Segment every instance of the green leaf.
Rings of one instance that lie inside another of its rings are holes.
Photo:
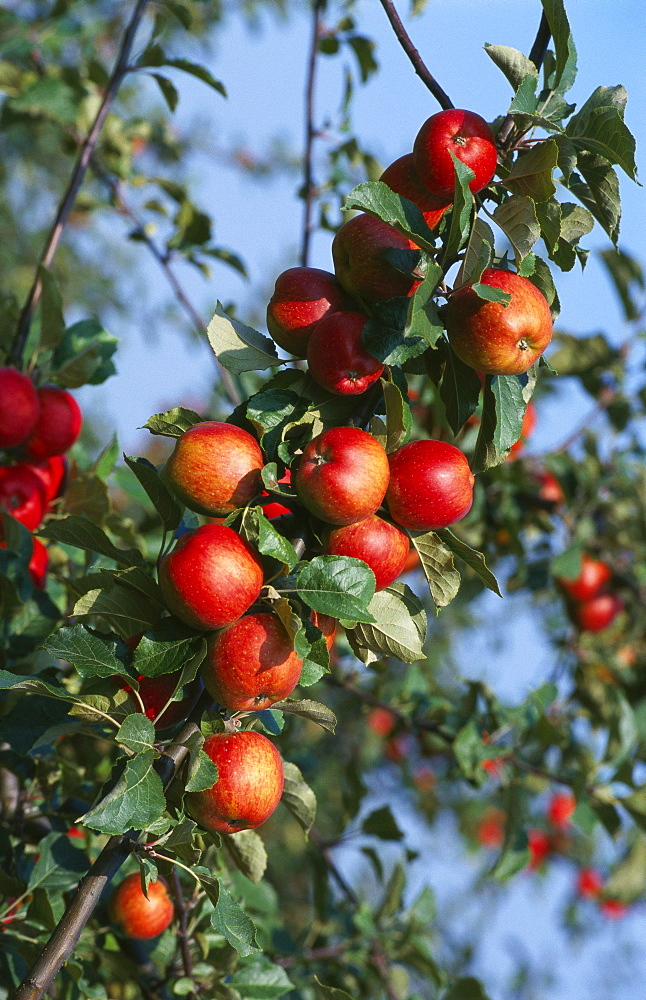
[[[284,429],[288,422],[300,419],[307,410],[308,399],[289,389],[279,388],[270,388],[257,393],[248,400],[246,408],[246,415],[248,419],[260,433],[262,447],[269,456],[274,455]]]
[[[156,677],[177,671],[202,651],[205,639],[191,628],[172,618],[163,620],[144,633],[133,654],[133,668],[136,673],[149,677]]]
[[[267,864],[267,856],[263,841],[254,830],[242,830],[229,835],[223,839],[224,846],[238,869],[249,879],[255,883],[260,882],[265,872]]]
[[[432,262],[428,264],[427,274],[408,301],[408,313],[406,323],[406,327],[409,337],[422,337],[430,347],[434,347],[442,335],[444,329],[437,313],[437,307],[432,297],[443,277],[442,267]]]
[[[80,822],[99,832],[109,834],[121,834],[131,829],[142,830],[158,818],[165,809],[166,805],[161,778],[153,769],[153,763],[157,755],[153,749],[146,750],[127,760],[124,767],[117,763],[117,768],[120,772],[115,783],[111,789],[97,805],[80,818]]]
[[[465,250],[464,257],[455,284],[455,289],[467,283],[478,283],[483,271],[490,265],[492,257],[495,240],[491,226],[476,215]]]
[[[460,539],[449,529],[439,529],[437,533],[441,539],[451,551],[466,563],[478,576],[486,587],[497,595],[502,597],[496,578],[486,564],[484,554],[476,550]]]
[[[375,594],[368,607],[374,620],[374,624],[358,624],[351,634],[359,650],[366,649],[385,656],[392,656],[405,663],[410,663],[423,658],[423,646],[426,636],[426,613],[420,600],[405,583],[397,582]]]
[[[295,585],[298,594],[309,607],[319,612],[338,618],[361,622],[370,623],[374,620],[368,609],[368,605],[373,596],[375,588],[374,574],[362,560],[341,556],[322,555],[314,558],[308,563],[303,563],[298,571]]]
[[[120,635],[125,638],[146,630],[157,624],[159,617],[159,607],[141,594],[137,594],[129,588],[116,584],[108,590],[98,589],[87,592],[76,602],[72,614],[78,618],[99,615]]]
[[[210,87],[225,97],[228,95],[223,84],[218,80],[204,67],[185,59],[165,59],[163,65],[173,67],[181,70],[199,79],[204,82]]]
[[[44,525],[37,529],[36,534],[51,540],[105,556],[123,566],[139,565],[144,559],[138,550],[130,549],[118,549],[110,540],[104,531],[86,517],[71,514],[59,519],[51,519]]]
[[[153,434],[174,437],[179,437],[188,429],[198,423],[202,423],[204,418],[200,416],[193,410],[180,407],[176,408],[151,416],[142,427],[149,430]]]
[[[505,179],[505,186],[511,189],[516,195],[525,195],[537,202],[543,202],[554,196],[556,189],[552,176],[558,160],[558,146],[554,140],[549,139],[543,142],[538,143],[527,152],[521,153],[514,163],[510,172]]]
[[[273,342],[253,329],[229,317],[224,311],[222,305],[218,302],[215,314],[208,326],[207,334],[209,342],[216,356],[225,369],[235,374],[248,371],[263,370],[280,364]]]
[[[362,823],[361,829],[364,834],[375,836],[382,840],[391,841],[398,841],[402,839],[404,835],[398,826],[393,816],[390,806],[385,806],[371,812]]]
[[[499,375],[485,380],[483,408],[479,433],[471,468],[476,473],[501,464],[512,446],[520,437],[526,404],[521,383],[516,375],[507,376]]]
[[[489,1000],[488,996],[481,982],[473,977],[465,977],[455,981],[442,998],[442,1000]]]
[[[51,656],[65,660],[73,664],[81,677],[123,677],[130,678],[130,673],[118,654],[127,655],[127,650],[123,642],[114,635],[103,636],[90,630],[81,623],[59,630],[47,639],[43,646]]]
[[[153,73],[149,74],[154,78],[158,85],[166,103],[171,113],[176,109],[179,99],[179,95],[177,89],[171,81],[166,77],[160,74]]]
[[[488,749],[483,742],[481,734],[476,721],[472,719],[458,731],[452,746],[455,759],[466,778],[470,780],[479,779],[482,775],[482,762],[489,757]]]
[[[52,832],[38,842],[39,857],[31,872],[27,888],[32,892],[38,888],[42,888],[53,894],[58,893],[75,888],[89,867],[89,863],[83,851],[73,847],[65,834]]]
[[[580,376],[593,372],[608,369],[619,357],[617,350],[609,343],[604,335],[600,333],[584,337],[576,337],[570,334],[559,333],[557,339],[558,349],[551,357],[551,363],[562,376]]]
[[[438,607],[446,606],[453,600],[459,589],[461,580],[459,572],[455,568],[451,551],[435,532],[409,531],[411,540],[419,555],[422,568],[426,577],[434,603]]]
[[[10,106],[13,111],[50,119],[68,128],[75,126],[79,108],[80,93],[74,90],[61,78],[47,75],[39,78],[18,96],[11,99]]]
[[[192,757],[189,769],[188,768],[185,789],[186,792],[197,792],[211,789],[216,783],[218,779],[218,771],[216,766],[206,753],[200,748],[197,753]]]
[[[372,316],[364,326],[361,337],[362,344],[366,352],[388,365],[398,365],[423,353],[428,348],[428,341],[422,337],[410,336],[408,332],[408,318],[410,306],[409,300],[405,298],[395,298],[375,306]]]
[[[324,985],[319,981],[318,977],[314,975],[312,978],[316,986],[317,996],[321,1000],[353,1000],[350,994],[344,990]]]
[[[116,736],[117,742],[128,749],[137,753],[143,750],[152,749],[156,737],[154,724],[142,713],[133,713],[125,718]]]
[[[60,287],[54,275],[46,268],[39,264],[38,273],[42,288],[40,306],[40,341],[39,345],[42,350],[53,350],[61,341],[65,327]]]
[[[262,555],[269,556],[281,562],[291,571],[298,562],[298,556],[292,544],[274,528],[271,522],[262,513],[259,507],[253,514],[257,518],[258,534],[256,546]]]
[[[631,179],[636,180],[635,149],[635,140],[625,124],[619,111],[615,108],[600,107],[591,112],[584,134],[573,135],[572,139],[575,145],[582,145],[602,156],[610,163],[619,165]]]
[[[360,184],[351,190],[345,200],[344,210],[356,209],[364,212],[387,223],[414,242],[419,247],[431,253],[435,253],[435,237],[427,225],[418,206],[395,193],[383,181],[373,181]]]
[[[409,404],[404,398],[400,389],[397,385],[382,378],[381,383],[386,411],[386,427],[387,433],[386,450],[389,454],[395,451],[406,443],[410,435],[412,424],[412,418]]]
[[[332,711],[324,705],[312,700],[297,700],[287,699],[279,702],[275,702],[272,706],[273,709],[294,714],[314,722],[330,733],[334,733],[337,722],[336,717]]]
[[[169,532],[174,531],[179,526],[182,516],[182,509],[171,494],[154,466],[145,458],[137,458],[124,455],[125,462],[135,475],[151,501],[161,520],[165,531]]]
[[[554,86],[558,85],[569,61],[574,51],[572,38],[568,19],[563,0],[541,0],[543,8],[555,46],[556,60]]]
[[[618,243],[621,208],[619,181],[616,171],[604,158],[586,151],[581,151],[578,156],[578,169],[581,173],[573,173],[569,183],[569,189],[592,214],[606,232],[614,244]]]
[[[87,383],[94,385],[100,384],[117,371],[111,359],[118,345],[118,340],[110,334],[96,320],[84,320],[74,324],[66,329],[53,355],[49,381],[67,389],[77,388]]]
[[[516,91],[526,76],[531,75],[538,79],[538,72],[534,64],[521,52],[514,48],[502,45],[485,44],[484,49],[495,64],[500,69]]]
[[[445,407],[447,420],[454,434],[458,433],[472,414],[476,411],[479,401],[481,386],[480,380],[474,368],[465,364],[455,353],[450,346],[446,353],[446,361],[440,387],[440,395]]]
[[[451,222],[442,257],[443,265],[452,261],[467,242],[470,235],[473,210],[473,195],[468,185],[475,176],[469,167],[464,164],[451,151],[455,172],[455,182],[453,204],[451,211]]]
[[[281,801],[295,817],[307,835],[315,821],[317,804],[315,794],[305,781],[301,772],[296,765],[286,761],[284,765],[285,782]]]
[[[646,287],[643,270],[637,259],[626,252],[615,248],[600,251],[600,256],[607,269],[622,305],[626,321],[632,321],[639,318],[641,310],[640,294]]]
[[[533,121],[538,105],[538,98],[536,94],[537,80],[537,75],[530,73],[523,77],[517,88],[516,92],[509,108],[509,113],[512,114],[528,115]]]
[[[534,201],[530,197],[514,194],[504,203],[496,208],[493,214],[494,220],[506,235],[512,247],[517,262],[521,261],[530,251],[541,235],[541,230],[536,215]]]
[[[259,950],[256,938],[256,929],[251,919],[234,900],[224,885],[219,881],[219,890],[214,910],[211,915],[211,923],[214,929],[222,934],[228,942],[243,958]]]
[[[284,969],[263,959],[252,963],[239,966],[230,978],[229,983],[235,989],[247,1000],[275,1000],[294,989],[294,985],[289,979]]]

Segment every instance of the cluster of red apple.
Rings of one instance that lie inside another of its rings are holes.
[[[307,358],[309,372],[316,382],[331,393],[342,395],[363,393],[384,372],[384,365],[362,347],[362,334],[373,305],[395,297],[411,297],[424,277],[415,267],[408,274],[392,261],[397,253],[421,250],[415,243],[386,222],[362,212],[342,225],[333,240],[332,251],[335,273],[307,267],[294,267],[279,275],[267,311],[267,327],[276,344],[297,358]],[[552,334],[551,314],[545,297],[528,279],[507,270],[487,268],[478,281],[511,296],[507,306],[480,297],[469,282],[450,294],[445,320],[448,338],[455,352],[467,364],[484,374],[519,374],[528,370],[549,344]],[[453,109],[435,114],[424,123],[415,140],[413,152],[394,161],[380,179],[397,194],[416,204],[430,230],[436,229],[451,202],[454,190],[454,156],[475,173],[468,187],[478,193],[492,180],[498,160],[494,136],[486,122],[474,112]]]
[[[576,578],[557,577],[557,582],[566,595],[568,615],[579,630],[589,632],[599,632],[607,628],[623,610],[624,604],[620,595],[612,589],[613,575],[611,567],[605,561],[594,559],[585,552],[582,557],[580,572]]]
[[[7,462],[0,464],[0,507],[31,531],[38,528],[50,504],[64,492],[67,478],[67,463],[65,455],[80,435],[82,416],[76,400],[65,389],[48,385],[37,388],[29,377],[12,367],[1,367],[0,372],[0,451],[7,453]],[[28,570],[35,586],[44,587],[48,557],[46,548],[37,538],[33,538],[33,551]],[[4,547],[2,528],[0,524],[0,546]]]

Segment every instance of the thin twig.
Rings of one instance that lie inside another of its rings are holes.
[[[308,267],[311,237],[313,229],[312,222],[312,215],[313,205],[316,193],[316,187],[313,177],[313,166],[312,161],[314,140],[317,134],[314,123],[314,101],[315,83],[318,49],[321,25],[322,0],[313,0],[312,13],[312,34],[308,65],[305,99],[306,125],[304,160],[304,180],[303,187],[304,209],[303,228],[301,254],[301,266]]]
[[[178,917],[179,929],[179,944],[185,976],[192,980],[193,978],[193,965],[187,931],[187,908],[179,875],[176,867],[173,867],[172,875],[173,887],[175,899],[175,906]],[[191,990],[187,996],[194,999],[196,996],[195,990]]]
[[[347,943],[325,946],[317,948],[305,949],[296,956],[287,956],[280,958],[273,958],[273,961],[278,965],[284,968],[292,968],[297,966],[302,962],[314,962],[337,958],[343,955],[348,947]]]
[[[22,363],[22,356],[32,320],[42,292],[41,268],[50,269],[64,229],[77,197],[107,114],[121,84],[129,69],[129,58],[135,36],[149,0],[137,0],[130,20],[124,34],[113,70],[103,95],[102,101],[94,121],[81,147],[67,188],[59,205],[55,220],[44,246],[35,278],[20,316],[16,333],[10,354],[9,363],[18,366]]]
[[[443,109],[447,110],[454,107],[449,97],[435,79],[426,66],[418,50],[414,45],[403,24],[391,0],[380,0],[397,38],[412,64],[417,74],[433,95]]]
[[[351,904],[356,907],[360,904],[357,896],[340,871],[331,856],[330,849],[318,831],[313,827],[308,835],[310,839],[320,851],[323,858],[330,873],[343,893]]]

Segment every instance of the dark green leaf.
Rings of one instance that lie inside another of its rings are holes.
[[[298,562],[298,556],[293,546],[285,537],[278,533],[269,520],[258,509],[254,515],[257,519],[258,529],[258,536],[256,545],[260,553],[278,560],[292,570]]]
[[[124,455],[125,462],[135,475],[151,501],[161,520],[165,531],[173,531],[179,526],[182,515],[182,510],[171,494],[154,466],[145,458],[128,457]]]
[[[358,653],[362,650],[369,650],[384,656],[392,656],[403,662],[410,663],[423,658],[423,646],[426,636],[426,613],[421,602],[408,586],[399,581],[376,593],[368,606],[374,620],[374,624],[359,624],[350,633]]]
[[[411,540],[419,555],[422,568],[426,577],[434,603],[438,608],[448,605],[456,595],[460,586],[460,573],[455,569],[452,553],[435,532],[410,531]]]
[[[226,90],[223,84],[218,80],[204,67],[185,59],[165,59],[163,65],[170,66],[181,70],[199,79],[226,98],[227,95]]]
[[[155,726],[143,713],[133,713],[125,718],[116,736],[117,742],[128,749],[137,753],[143,750],[151,749],[155,741]]]
[[[214,910],[211,915],[211,923],[214,929],[222,934],[228,942],[243,958],[259,950],[256,938],[256,929],[252,921],[234,900],[224,885],[219,881],[219,891]]]
[[[319,980],[317,976],[313,976],[313,980],[316,986],[317,996],[321,1000],[353,1000],[350,994],[344,990],[322,984]]]
[[[461,361],[450,346],[446,353],[446,362],[440,386],[440,395],[445,407],[447,420],[454,434],[458,433],[472,414],[476,411],[479,401],[481,386],[480,380],[475,370]]]
[[[371,812],[363,822],[361,828],[363,833],[389,841],[398,841],[402,839],[404,835],[398,826],[394,818],[390,806],[385,806]]]
[[[337,722],[336,718],[333,712],[326,706],[312,700],[297,700],[287,699],[279,702],[275,702],[272,708],[283,712],[292,713],[315,722],[329,732],[334,733]]]
[[[410,239],[419,247],[433,253],[435,249],[435,238],[426,223],[418,206],[395,193],[382,181],[360,183],[346,197],[344,209],[357,209],[382,220]]]
[[[514,194],[503,204],[497,207],[493,214],[494,221],[498,224],[507,237],[512,247],[518,263],[529,253],[541,234],[540,226],[537,219],[534,202],[530,197]]]
[[[179,437],[188,429],[196,424],[203,422],[203,417],[199,416],[195,411],[181,407],[177,407],[167,411],[151,416],[143,426],[153,434],[174,437]]]
[[[128,638],[138,632],[145,631],[158,623],[159,617],[159,608],[142,594],[138,594],[129,588],[116,584],[108,590],[98,589],[87,592],[76,603],[72,613],[78,618],[91,617],[98,615],[105,619],[112,629],[124,638]]]
[[[45,649],[53,656],[71,662],[82,677],[129,677],[129,671],[121,658],[127,654],[127,650],[123,642],[114,635],[103,636],[90,630],[82,624],[76,624],[71,627],[63,628],[52,635],[44,644]]]
[[[387,432],[386,451],[390,454],[406,443],[410,435],[412,420],[410,408],[398,386],[382,378],[381,383],[386,411],[386,428]]]
[[[71,389],[88,383],[94,385],[100,384],[117,371],[111,359],[118,345],[118,340],[110,334],[96,320],[84,320],[74,324],[66,329],[54,353],[49,380],[64,388]]]
[[[474,549],[456,536],[448,529],[440,529],[437,533],[442,540],[452,552],[464,561],[469,567],[473,569],[487,588],[502,597],[497,580],[486,564],[484,554]]]
[[[514,163],[510,172],[505,179],[505,185],[518,195],[527,195],[536,202],[543,202],[554,196],[556,188],[552,178],[553,172],[557,165],[558,155],[558,147],[553,140],[548,139],[544,142],[538,143],[531,150],[521,153]]]
[[[478,283],[482,273],[490,264],[495,240],[491,227],[484,221],[480,217],[476,216],[472,227],[462,263],[455,284],[455,288],[461,287],[464,283]]]
[[[118,549],[101,529],[87,518],[82,516],[71,514],[63,518],[50,520],[37,530],[37,534],[48,539],[106,556],[123,566],[129,566],[141,564],[143,557],[139,551],[132,549]]]
[[[484,49],[495,64],[500,69],[516,91],[526,76],[531,75],[538,79],[538,71],[532,62],[521,52],[517,49],[502,45],[485,44]]]
[[[315,821],[317,804],[315,794],[305,781],[299,768],[295,765],[286,761],[284,765],[285,782],[281,800],[295,817],[307,835]]]
[[[481,982],[473,977],[467,977],[456,980],[443,997],[442,1000],[489,1000],[488,996]]]
[[[345,556],[331,556],[324,555],[313,558],[311,562],[302,564],[296,578],[296,589],[299,595],[308,606],[319,612],[348,620],[371,623],[373,619],[367,607],[374,593],[375,585],[374,575],[363,561]]]
[[[222,305],[218,302],[215,314],[208,326],[207,333],[210,345],[223,367],[235,374],[248,371],[261,370],[280,364],[273,341],[247,326],[229,317],[224,311]]]
[[[227,836],[223,841],[225,847],[239,870],[254,883],[260,882],[265,872],[267,864],[267,856],[263,841],[254,830],[242,830]]]
[[[542,0],[543,7],[554,43],[556,55],[556,64],[554,86],[558,85],[573,51],[573,45],[570,28],[563,0]]]
[[[157,83],[169,109],[172,113],[176,109],[179,99],[178,91],[172,82],[168,78],[156,73],[151,74]]]
[[[37,268],[42,288],[40,307],[41,326],[40,333],[40,349],[45,350],[52,350],[56,348],[61,340],[65,326],[60,288],[54,275],[41,265]]]
[[[36,888],[42,888],[53,894],[74,888],[88,869],[89,863],[83,852],[72,846],[66,834],[52,832],[38,842],[39,857],[30,875],[28,889],[33,892]]]
[[[599,253],[607,269],[622,304],[625,319],[629,321],[636,320],[641,312],[641,304],[639,292],[643,292],[646,287],[643,270],[637,259],[626,252],[612,247]]]
[[[468,240],[470,235],[473,210],[473,196],[468,184],[475,176],[469,167],[464,164],[451,152],[455,171],[455,182],[453,204],[451,211],[451,219],[449,231],[445,244],[442,259],[445,265],[453,260]]]
[[[124,767],[117,765],[120,771],[115,784],[98,805],[81,817],[81,822],[93,829],[106,834],[121,834],[131,829],[143,830],[163,813],[166,805],[161,779],[153,768],[153,763],[157,755],[154,750],[146,750],[127,760]]]

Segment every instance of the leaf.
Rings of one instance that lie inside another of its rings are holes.
[[[59,519],[51,519],[44,525],[37,529],[37,535],[57,542],[106,556],[121,565],[126,566],[138,565],[144,560],[139,550],[129,549],[118,549],[110,540],[104,531],[87,518],[79,515],[71,514]]]
[[[207,333],[209,342],[216,356],[225,369],[235,374],[247,371],[264,370],[280,363],[273,342],[253,329],[229,317],[224,311],[219,301],[214,316],[208,326]]]
[[[369,623],[374,620],[368,609],[368,605],[373,596],[375,588],[374,574],[362,560],[341,556],[322,555],[316,557],[309,562],[303,564],[297,573],[295,586],[298,594],[306,604],[314,610],[338,618]]]
[[[131,589],[116,584],[108,590],[98,589],[87,592],[76,603],[72,612],[74,616],[81,618],[99,615],[123,638],[127,638],[139,632],[148,630],[159,621],[159,608],[145,597],[134,593]]]
[[[635,139],[625,124],[619,110],[614,107],[599,107],[592,111],[586,123],[583,134],[570,134],[575,145],[582,145],[602,156],[610,163],[619,165],[631,179],[636,180],[635,149]]]
[[[203,66],[184,59],[165,59],[163,65],[179,69],[199,79],[204,82],[210,87],[225,97],[228,95],[223,84],[218,80]]]
[[[136,673],[149,677],[156,677],[177,671],[184,666],[193,658],[202,653],[202,659],[205,654],[204,637],[198,634],[192,629],[175,619],[171,618],[162,620],[153,628],[145,632],[133,653],[133,668]]]
[[[68,837],[63,833],[52,832],[39,841],[38,846],[39,857],[31,872],[27,888],[32,892],[37,888],[45,889],[52,894],[59,893],[76,887],[80,879],[89,868],[89,863],[83,851],[72,846]]]
[[[410,407],[404,398],[401,391],[397,385],[382,378],[381,384],[386,411],[386,429],[387,433],[386,450],[389,454],[395,451],[406,443],[410,435],[412,423]]]
[[[160,74],[153,73],[149,74],[154,78],[158,85],[166,103],[171,113],[176,109],[179,99],[179,95],[177,89],[171,81],[166,77]]]
[[[222,934],[228,942],[243,958],[260,949],[256,940],[256,929],[251,919],[234,900],[224,885],[218,881],[219,889],[214,910],[211,915],[211,923],[214,929]]]
[[[10,105],[12,110],[31,115],[44,117],[67,127],[75,127],[77,123],[78,106],[80,94],[67,84],[63,79],[48,75],[38,78],[18,96],[12,98]]]
[[[125,718],[115,737],[118,743],[135,752],[151,749],[155,740],[155,726],[143,713],[133,713]]]
[[[97,805],[78,820],[91,828],[107,834],[120,834],[132,829],[143,830],[164,812],[166,805],[161,778],[152,767],[157,754],[153,749],[140,752],[133,758],[127,760],[122,770],[120,763],[116,766],[121,771],[113,787]]]
[[[82,624],[77,624],[70,627],[62,628],[47,639],[43,646],[51,656],[71,662],[81,677],[123,677],[130,678],[130,672],[118,654],[125,656],[128,652],[123,642],[114,635],[104,636],[92,631]]]
[[[260,433],[262,447],[268,455],[273,455],[287,423],[301,418],[307,409],[308,399],[291,390],[283,388],[269,388],[254,395],[248,400],[246,408],[246,416]]]
[[[337,722],[336,717],[332,711],[324,705],[312,700],[297,700],[287,699],[279,702],[275,702],[272,706],[273,709],[298,715],[316,723],[330,733],[334,733]]]
[[[615,248],[600,251],[600,256],[607,269],[622,305],[626,321],[636,320],[640,315],[641,305],[639,292],[643,292],[646,287],[643,270],[637,259],[626,252]]]
[[[76,388],[86,384],[99,385],[117,371],[111,359],[118,345],[118,340],[104,329],[101,324],[94,320],[81,320],[66,329],[54,353],[49,380],[66,389]]]
[[[504,232],[512,246],[517,262],[521,261],[530,251],[541,235],[540,226],[537,219],[533,200],[528,197],[515,194],[503,204],[497,207],[493,214],[494,220]]]
[[[269,556],[279,561],[291,571],[298,562],[299,558],[292,544],[274,528],[271,522],[262,513],[259,507],[254,515],[257,519],[258,535],[256,546],[262,555]]]
[[[465,977],[455,981],[442,998],[442,1000],[489,1000],[488,996],[481,982],[473,977]]]
[[[385,806],[371,812],[364,820],[361,827],[363,833],[368,835],[375,836],[382,840],[391,841],[398,841],[402,839],[404,835],[398,826],[393,816],[390,806]]]
[[[450,346],[446,352],[446,362],[440,386],[440,395],[445,407],[447,420],[454,434],[458,433],[472,414],[476,411],[479,401],[481,385],[477,372],[472,367],[465,364],[455,353]]]
[[[495,240],[491,226],[476,215],[455,284],[456,289],[464,284],[478,282],[483,272],[490,264],[492,257]]]
[[[523,53],[516,49],[508,46],[500,45],[484,44],[485,51],[506,77],[516,91],[526,76],[532,75],[538,78],[538,72],[535,66]]]
[[[532,73],[525,75],[519,84],[513,99],[510,104],[509,111],[511,115],[518,114],[523,116],[523,126],[526,122],[525,115],[532,121],[541,116],[535,114],[538,106],[538,98],[536,94],[537,80],[537,76]]]
[[[223,843],[238,869],[249,879],[255,883],[260,882],[265,872],[267,864],[267,854],[262,839],[254,830],[242,830],[223,837]]]
[[[554,87],[558,84],[573,53],[573,45],[569,23],[563,0],[541,0],[543,8],[555,46],[556,60]]]
[[[315,820],[317,804],[315,794],[305,781],[299,768],[290,762],[285,761],[283,766],[285,779],[283,792],[281,800],[284,804],[295,817],[306,834],[308,834]]]
[[[174,531],[179,526],[182,516],[182,509],[171,494],[154,466],[145,458],[137,458],[124,455],[125,462],[135,475],[151,501],[161,520],[165,531],[169,532]]]
[[[409,531],[412,542],[420,557],[420,561],[430,589],[431,595],[436,606],[441,607],[448,605],[456,595],[459,589],[461,580],[459,572],[455,568],[451,551],[444,543],[435,532],[429,532]]]
[[[451,551],[465,562],[476,573],[487,588],[502,598],[497,579],[486,564],[484,554],[474,549],[456,536],[448,529],[439,529],[437,533],[441,539]]]
[[[417,337],[423,338],[429,346],[434,347],[443,334],[443,326],[437,314],[437,307],[432,297],[443,277],[442,268],[437,264],[430,262],[425,277],[408,301],[408,313],[406,323],[407,331],[410,339]]]
[[[517,195],[525,195],[537,202],[543,202],[554,196],[556,189],[552,176],[558,160],[558,147],[554,140],[549,139],[535,145],[532,149],[518,156],[504,182],[506,187],[510,188]]]
[[[322,1000],[353,1000],[350,994],[344,990],[324,985],[319,981],[318,977],[314,975],[312,978],[316,986],[317,996]]]
[[[417,205],[395,193],[382,181],[363,182],[350,191],[345,200],[344,209],[357,209],[385,222],[410,239],[421,248],[431,253],[435,253],[435,238],[425,221],[421,211]]]
[[[520,438],[526,405],[521,383],[516,375],[499,375],[485,380],[483,408],[479,433],[472,464],[474,474],[502,463],[511,447]]]
[[[262,960],[241,966],[234,972],[229,981],[231,986],[235,989],[247,1000],[274,1000],[284,995],[294,989],[294,985],[283,968],[266,960]]]
[[[619,180],[615,170],[604,158],[582,150],[578,157],[578,166],[581,176],[577,173],[573,174],[569,183],[569,189],[592,214],[606,232],[614,244],[618,243],[621,208]]]
[[[396,582],[389,587],[376,593],[369,604],[369,609],[374,619],[374,624],[359,624],[352,631],[352,636],[358,646],[385,656],[392,656],[405,663],[410,663],[423,658],[423,646],[426,636],[426,613],[420,600],[404,583]]]
[[[449,232],[446,240],[442,257],[443,264],[452,261],[467,242],[471,231],[471,222],[473,211],[473,195],[468,185],[475,176],[472,170],[460,161],[451,151],[455,172],[455,182],[453,204],[451,211],[451,219]]]
[[[60,343],[65,326],[60,288],[55,276],[45,267],[39,264],[38,273],[42,288],[40,306],[40,337],[39,346],[41,350],[53,350]]]
[[[153,434],[174,437],[179,437],[188,429],[198,423],[202,423],[204,419],[193,410],[179,407],[151,416],[142,427],[149,430]]]

